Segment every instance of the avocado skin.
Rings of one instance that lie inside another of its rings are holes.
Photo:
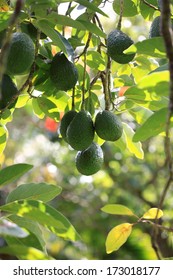
[[[2,92],[1,90],[2,95],[2,99],[0,101],[0,109],[4,109],[15,95],[17,94],[17,88],[13,81],[12,80],[8,75],[4,74],[2,81]],[[10,106],[10,107],[14,106],[14,105],[16,101],[16,99]]]
[[[50,72],[50,78],[53,83],[58,90],[66,91],[71,89],[76,85],[78,78],[78,73],[77,69],[73,63],[69,61],[63,53],[57,53],[53,58],[51,63]]]
[[[122,30],[115,29],[108,34],[107,41],[107,50],[108,54],[112,59],[118,63],[123,64],[130,63],[128,62],[132,61],[135,55],[136,54],[126,54],[122,53],[134,43],[132,39],[126,34],[121,31]]]
[[[12,75],[20,75],[24,74],[28,72],[31,66],[34,61],[35,55],[35,48],[32,40],[27,34],[18,32],[14,32],[16,33],[13,33],[11,42],[8,54],[7,63],[7,69],[6,67],[7,74]]]
[[[80,151],[88,148],[91,144],[94,138],[94,127],[92,119],[90,113],[87,111],[81,110],[83,111],[78,112],[76,116],[73,119],[67,129],[67,133],[66,134],[68,143],[70,144],[73,149]]]
[[[93,142],[88,148],[82,151],[79,151],[76,156],[75,163],[76,161],[76,167],[78,171],[82,174],[87,176],[92,175],[99,171],[101,168],[103,164],[103,152],[100,146],[97,144]]]
[[[63,118],[61,119],[60,128],[60,132],[63,139],[67,142],[68,142],[66,135],[67,129],[69,125],[75,116],[76,116],[77,112],[73,110],[72,110],[68,111],[68,112],[64,114]]]
[[[118,116],[111,112],[106,110],[100,112],[96,115],[95,124],[95,130],[97,134],[100,138],[105,140],[108,141],[115,141],[119,139],[122,136],[123,128],[121,121]]]

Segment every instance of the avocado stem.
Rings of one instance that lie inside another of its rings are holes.
[[[122,19],[123,15],[124,5],[124,0],[119,0],[120,2],[120,15],[117,27],[117,29],[121,30]]]

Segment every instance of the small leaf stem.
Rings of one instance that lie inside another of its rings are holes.
[[[117,29],[121,30],[122,19],[123,15],[124,5],[124,0],[119,0],[120,2],[120,15],[117,27]]]

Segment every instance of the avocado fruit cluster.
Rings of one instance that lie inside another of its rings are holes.
[[[2,80],[2,90],[1,92],[2,94],[0,102],[0,110],[4,109],[8,106],[8,108],[11,108],[16,103],[17,99],[16,94],[17,96],[17,88],[14,82],[13,81],[13,76],[20,75],[22,75],[28,73],[34,61],[35,55],[35,49],[34,44],[32,40],[26,33],[20,32],[16,32],[12,34],[12,36],[8,52],[6,67],[6,72],[3,77]],[[6,34],[6,30],[3,30],[0,34],[0,47],[2,47],[2,43],[4,39]],[[14,102],[10,102],[13,101],[14,98]],[[8,105],[10,103],[9,107]]]
[[[50,78],[52,82],[58,90],[66,91],[71,89],[76,85],[78,78],[78,73],[77,69],[73,63],[67,59],[67,58],[64,53],[60,52],[55,55],[52,60],[50,70]]]
[[[135,56],[135,54],[134,53],[130,54],[125,54],[124,51],[128,48],[134,43],[132,39],[126,34],[120,30],[119,29],[115,29],[108,34],[107,41],[107,52],[108,54],[112,59],[113,60],[120,64],[126,64],[133,60],[133,59]]]
[[[106,141],[116,141],[122,136],[123,130],[122,124],[118,116],[113,113],[107,110],[102,111],[97,113],[95,120],[94,122],[89,112],[84,110],[78,112],[71,110],[64,115],[61,121],[60,126],[60,133],[62,137],[73,149],[78,151],[76,157],[75,161],[77,169],[81,174],[86,175],[90,175],[94,174],[99,171],[102,167],[104,159],[102,148],[98,144],[94,142],[95,133],[102,139]]]

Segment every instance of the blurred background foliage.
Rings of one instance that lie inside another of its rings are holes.
[[[96,174],[88,177],[79,174],[75,167],[75,157],[76,153],[63,141],[58,132],[59,123],[56,125],[47,118],[40,119],[33,113],[31,100],[25,107],[15,110],[13,117],[13,121],[7,124],[9,133],[9,137],[6,148],[3,154],[0,158],[0,163],[3,167],[22,162],[34,165],[34,168],[16,182],[10,184],[0,192],[0,199],[2,203],[9,192],[18,185],[29,182],[48,182],[62,187],[62,193],[49,203],[63,213],[75,227],[82,238],[81,242],[72,243],[56,237],[51,233],[44,232],[47,244],[48,253],[57,259],[139,259],[157,259],[156,255],[152,247],[150,236],[152,229],[146,224],[135,227],[132,234],[120,250],[109,255],[106,254],[105,247],[105,241],[107,234],[112,227],[127,221],[134,219],[130,218],[115,216],[104,213],[100,210],[105,204],[112,203],[122,204],[134,210],[137,215],[140,215],[151,207],[156,206],[166,178],[168,176],[167,170],[162,168],[165,160],[164,147],[164,136],[158,136],[150,139],[142,144],[145,156],[143,160],[139,159],[134,156],[125,148],[123,152],[115,143],[106,143],[102,145],[105,155],[105,160],[103,169]],[[140,14],[139,16],[123,18],[123,31],[132,37],[135,41],[139,41],[148,38],[149,29],[151,24],[151,19],[144,19]],[[100,18],[106,33],[113,29],[117,26],[118,18],[110,6],[107,12],[110,16],[109,21],[103,17]],[[173,215],[170,205],[173,205],[173,190],[170,191],[164,205],[165,225],[173,223]],[[171,253],[173,249],[173,236],[163,231],[162,238],[167,244]],[[136,123],[126,113],[122,113],[122,119],[131,124],[135,129]],[[152,71],[158,65],[156,60],[151,61],[150,66]],[[170,256],[166,247],[165,248],[166,252],[165,257]],[[112,66],[116,69],[116,62]],[[105,7],[102,8],[106,12]]]

